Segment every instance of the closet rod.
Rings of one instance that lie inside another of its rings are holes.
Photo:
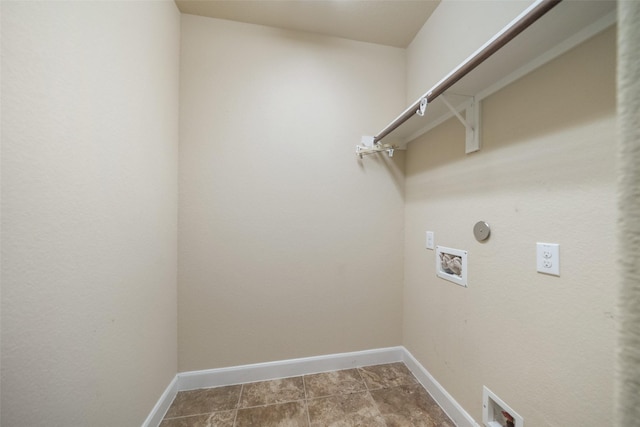
[[[428,92],[417,100],[400,115],[383,129],[380,133],[373,137],[373,143],[377,143],[420,111],[420,104],[422,99],[426,99],[427,104],[432,102],[439,96],[514,38],[558,4],[563,0],[538,0],[513,22],[506,27],[484,46],[440,81]]]

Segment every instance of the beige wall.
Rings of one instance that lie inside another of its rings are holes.
[[[526,425],[590,426],[611,424],[616,271],[615,254],[615,29],[610,29],[483,101],[483,150],[471,155],[464,155],[464,130],[456,120],[450,120],[409,145],[406,161],[404,344],[459,403],[480,423],[482,386],[486,385],[524,417]],[[434,230],[436,244],[469,250],[469,288],[464,288],[435,277],[434,252],[424,248],[425,230]],[[560,243],[561,277],[536,274],[535,248],[536,241]],[[492,234],[487,243],[478,243],[472,235],[473,224],[481,219],[491,224]]]
[[[364,132],[376,132],[404,106],[404,50],[399,49],[200,17],[182,15],[179,237],[179,370],[184,371],[383,347],[401,344],[402,295],[403,201],[402,153],[390,160],[385,158],[358,161],[353,150]]]
[[[176,273],[179,16],[174,2],[2,2],[2,426],[129,426],[140,425],[176,373]]]
[[[609,425],[611,417],[614,331],[615,135],[615,35],[612,29],[484,100],[483,151],[465,157],[463,128],[451,119],[409,146],[405,166],[404,153],[357,160],[353,151],[363,132],[375,133],[412,101],[526,7],[531,2],[483,2],[483,12],[468,2],[444,1],[406,52],[400,49],[185,15],[180,19],[172,2],[47,3],[2,2],[2,425],[139,425],[177,371],[212,368],[404,344],[469,413],[480,423],[482,385],[487,385],[524,417],[528,425]],[[437,244],[469,250],[469,289],[435,278],[434,252],[424,249],[424,231],[434,230]],[[535,273],[535,241],[560,242],[562,261],[561,278]],[[478,219],[490,222],[493,235],[486,244],[475,242],[470,229]],[[454,40],[443,35],[461,28],[475,36]],[[177,175],[179,107],[180,171]],[[430,39],[435,25],[441,36]]]

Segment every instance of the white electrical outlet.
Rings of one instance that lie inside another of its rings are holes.
[[[434,232],[430,231],[426,231],[426,248],[429,249],[434,249]]]
[[[536,247],[537,251],[537,271],[541,273],[552,275],[560,276],[559,244],[551,243],[542,243],[538,242]]]

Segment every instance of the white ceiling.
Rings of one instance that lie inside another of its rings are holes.
[[[174,0],[182,13],[211,17],[293,30],[303,31],[367,42],[406,48],[437,6],[440,0]]]

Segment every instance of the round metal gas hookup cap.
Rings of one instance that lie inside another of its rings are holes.
[[[484,241],[489,238],[490,234],[490,229],[489,224],[483,221],[479,221],[474,225],[473,232],[475,237],[477,241],[481,242]]]

